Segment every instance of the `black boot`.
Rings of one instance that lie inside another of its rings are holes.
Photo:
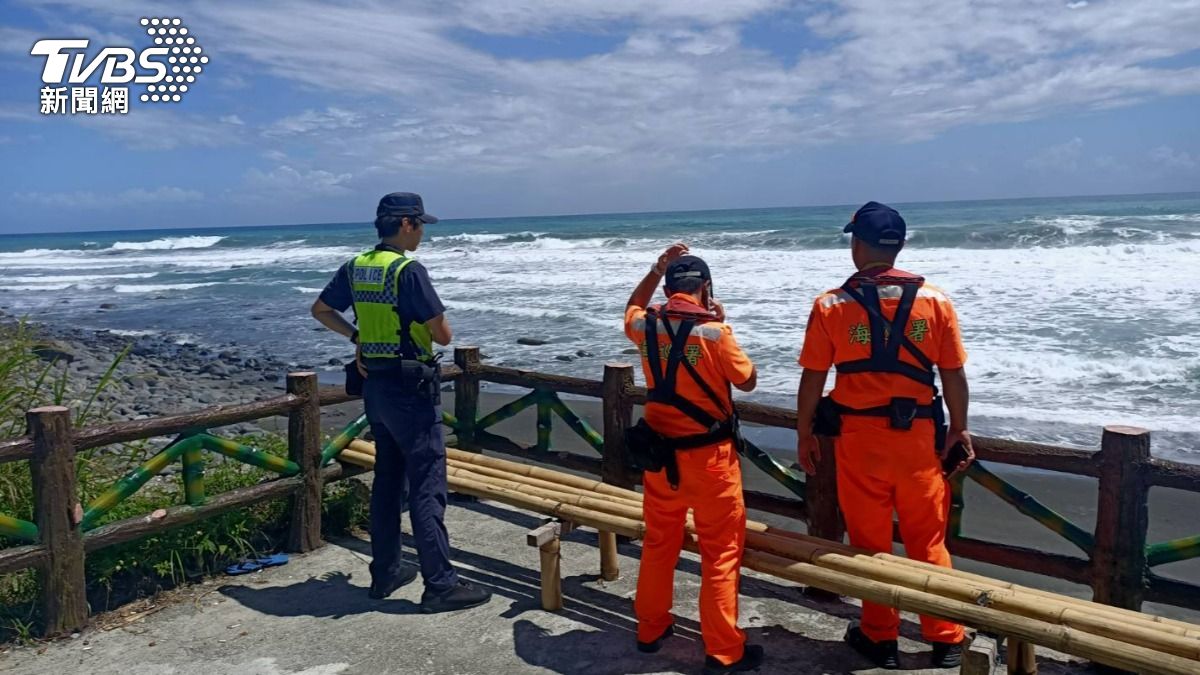
[[[703,675],[723,675],[729,673],[735,673],[753,671],[757,670],[762,665],[764,658],[764,648],[759,645],[745,644],[744,653],[742,659],[730,664],[724,664],[712,656],[706,656]]]
[[[637,641],[637,650],[644,653],[654,653],[660,650],[664,641],[673,635],[674,624],[672,623],[667,627],[660,636],[649,642],[645,642]]]
[[[381,579],[373,579],[368,594],[369,598],[376,600],[384,599],[401,587],[413,581],[418,575],[417,567],[410,565],[401,565],[396,573]]]
[[[877,667],[884,669],[899,669],[899,663],[898,642],[894,640],[888,640],[876,642],[871,640],[864,634],[859,626],[853,626],[846,633],[845,640],[854,650],[871,661]]]
[[[965,640],[956,643],[936,642],[932,643],[931,661],[934,668],[956,668],[960,666],[962,662],[962,652]]]
[[[470,608],[484,604],[491,599],[491,591],[474,585],[466,581],[460,580],[454,587],[440,594],[435,594],[426,589],[422,596],[421,603],[421,611],[427,614],[453,611]]]

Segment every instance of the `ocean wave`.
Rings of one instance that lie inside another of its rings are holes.
[[[204,282],[200,283],[162,284],[119,284],[113,287],[113,291],[117,293],[144,293],[173,291],[190,290],[197,288],[217,285],[222,282]]]
[[[119,241],[114,243],[109,249],[115,251],[171,250],[186,249],[196,249],[211,248],[227,237],[221,236],[183,236],[157,239],[143,242],[127,242]]]
[[[546,235],[546,233],[526,231],[513,233],[469,233],[431,237],[429,241],[434,244],[443,245],[470,244],[497,243],[508,243],[529,242]]]
[[[143,272],[141,273],[128,273],[108,275],[76,275],[54,276],[30,276],[8,277],[6,281],[25,284],[69,284],[86,283],[93,286],[108,279],[145,279],[157,276],[158,272]]]
[[[526,319],[548,319],[558,322],[572,322],[581,321],[601,328],[621,330],[621,319],[605,320],[581,312],[571,312],[540,308],[509,305],[497,305],[455,300],[446,300],[447,308],[452,310],[471,311],[496,314]]]
[[[316,287],[292,286],[293,290],[305,293],[320,293],[325,289]]]

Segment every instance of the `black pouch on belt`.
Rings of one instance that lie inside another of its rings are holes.
[[[819,402],[814,417],[813,433],[817,435],[832,437],[840,436],[841,428],[841,414],[836,403],[828,396],[823,396]]]
[[[626,449],[625,458],[625,464],[628,469],[639,472],[656,472],[663,469],[662,454],[659,447],[660,439],[657,433],[651,429],[644,419],[640,419],[636,424],[626,429],[624,435]]]
[[[364,379],[358,369],[356,361],[352,361],[344,365],[345,375],[345,390],[348,395],[353,396],[361,396],[363,392]]]
[[[891,428],[903,430],[907,430],[911,429],[913,421],[916,417],[918,409],[917,399],[913,398],[904,398],[899,397],[892,398],[889,404],[889,424]]]

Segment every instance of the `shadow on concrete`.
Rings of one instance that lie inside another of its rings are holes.
[[[470,611],[495,613],[498,618],[512,621],[515,652],[526,663],[566,675],[581,673],[651,673],[667,671],[698,672],[704,659],[698,622],[678,616],[675,634],[656,655],[643,655],[635,650],[636,628],[631,599],[614,594],[596,573],[564,576],[562,581],[566,604],[556,615],[587,627],[555,634],[520,616],[530,611],[541,611],[540,579],[534,551],[520,564],[455,548],[451,553],[462,578],[494,591],[492,603]],[[334,572],[286,586],[264,587],[229,585],[218,589],[221,594],[263,614],[285,617],[308,616],[335,619],[360,613],[419,614],[419,604],[406,599],[370,600],[366,594],[369,575],[364,566],[358,586],[352,573]],[[765,646],[768,660],[761,673],[814,673],[849,672],[870,667],[839,640],[818,640],[775,625],[746,628],[749,641]],[[780,600],[806,610],[856,620],[860,608],[841,600],[818,600],[803,594],[801,588],[743,575],[740,593],[746,597]],[[531,530],[544,519],[477,501],[457,505]],[[330,543],[369,557],[370,541],[347,537]],[[921,669],[927,664],[928,650],[901,654],[904,669]],[[597,547],[597,533],[578,529],[563,539]],[[684,558],[679,561],[680,570],[697,576],[700,563]],[[919,625],[905,621],[902,629],[906,637],[920,641]],[[640,557],[640,546],[626,542],[619,547],[623,556]],[[406,559],[415,560],[415,551],[406,546]]]

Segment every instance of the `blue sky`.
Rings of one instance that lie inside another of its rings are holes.
[[[933,200],[1200,190],[1200,0],[986,0],[426,0],[395,2],[130,2],[126,0],[8,1],[0,2],[0,232],[369,221],[379,194],[396,190],[420,191],[431,211],[445,217],[474,217]],[[41,116],[37,107],[44,58],[28,55],[34,41],[45,38],[87,38],[96,46],[151,46],[139,18],[180,17],[211,59],[182,102],[163,106],[133,101],[128,116]]]

